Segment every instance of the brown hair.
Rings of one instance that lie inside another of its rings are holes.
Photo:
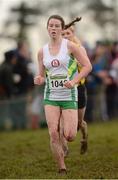
[[[50,20],[51,19],[56,19],[61,21],[61,25],[63,30],[65,27],[65,23],[63,18],[59,15],[51,15],[48,19],[47,24],[47,28]]]
[[[64,29],[67,29],[72,26],[75,25],[75,22],[79,22],[82,18],[83,17],[76,17],[74,20],[69,23],[65,25]]]

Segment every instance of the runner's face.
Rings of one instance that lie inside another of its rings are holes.
[[[74,35],[71,29],[68,28],[68,29],[62,31],[62,37],[69,40],[72,40]]]
[[[61,35],[62,31],[62,28],[61,21],[57,19],[50,19],[47,27],[48,31],[50,37],[54,39]]]

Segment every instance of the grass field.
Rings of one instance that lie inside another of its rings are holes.
[[[118,178],[118,119],[111,122],[102,122],[96,123],[89,125],[89,149],[87,154],[83,155],[79,155],[80,145],[80,134],[79,132],[75,141],[69,144],[70,154],[66,161],[67,167],[69,171],[67,175],[61,177],[57,172],[57,168],[51,154],[49,144],[49,137],[47,129],[43,129],[34,131],[28,130],[23,131],[5,132],[0,132],[0,179],[60,179],[109,179]]]

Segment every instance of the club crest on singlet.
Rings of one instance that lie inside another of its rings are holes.
[[[58,59],[55,59],[51,61],[52,68],[53,67],[57,67],[61,64],[60,63]]]

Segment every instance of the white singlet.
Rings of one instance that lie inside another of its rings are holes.
[[[46,71],[46,82],[44,94],[44,98],[45,100],[62,101],[77,101],[77,87],[75,86],[74,88],[70,89],[66,88],[63,84],[68,80],[71,80],[78,72],[78,68],[77,63],[71,55],[69,55],[67,45],[68,40],[64,39],[63,38],[60,49],[58,54],[54,56],[50,54],[49,50],[49,46],[47,43],[43,48],[43,63],[45,67]]]

